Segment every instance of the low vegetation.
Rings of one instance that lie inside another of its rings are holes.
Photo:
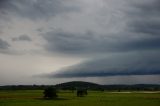
[[[76,88],[83,87],[83,88],[87,88],[89,90],[104,91],[104,90],[111,91],[121,91],[125,90],[134,91],[160,91],[160,85],[152,84],[144,84],[128,85],[101,85],[93,83],[80,81],[71,81],[73,82],[68,82],[55,85],[27,85],[12,85],[4,86],[0,86],[0,90],[44,90],[46,88],[50,87],[54,87],[58,89],[67,90],[72,90],[74,92],[75,89],[76,91]]]
[[[100,85],[92,83],[84,82],[70,82],[68,83],[64,83],[53,86],[42,86],[44,85],[39,86],[35,85],[31,86],[6,86],[0,87],[0,106],[141,106],[160,106],[160,94],[159,85],[107,85]]]
[[[56,88],[52,87],[49,87],[45,89],[43,93],[44,93],[44,98],[47,99],[54,99],[58,97],[57,95],[57,91]]]
[[[0,91],[0,106],[160,106],[160,93],[136,93],[138,92],[130,93],[129,92],[123,93],[114,93],[103,91],[105,92],[97,91],[88,91],[88,95],[83,97],[77,97],[76,92],[66,91],[59,91],[58,94],[58,98],[49,100],[43,98],[43,90],[14,90],[10,91]]]

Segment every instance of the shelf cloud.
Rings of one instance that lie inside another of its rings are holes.
[[[121,55],[115,55],[113,56],[108,58],[104,57],[94,59],[83,62],[79,64],[63,68],[56,73],[52,73],[45,75],[46,77],[57,78],[64,78],[81,77],[95,77],[114,76],[119,76],[138,75],[160,75],[160,69],[159,71],[160,65],[159,56],[155,55],[156,53],[152,53],[152,55],[154,54],[154,56],[150,57],[151,54],[136,54],[137,53],[130,55],[131,54]]]
[[[27,78],[23,80],[26,84],[36,82],[41,83],[42,80],[37,81],[34,76],[33,81],[28,82],[28,79],[32,76],[37,75],[44,76],[50,80],[48,84],[51,83],[51,79],[58,78],[78,78],[99,77],[98,81],[103,77],[113,77],[117,76],[148,75],[146,76],[152,75],[152,82],[154,81],[153,77],[160,74],[160,60],[159,62],[160,54],[160,4],[160,0],[85,0],[0,0],[0,64],[0,84],[13,83],[21,79],[20,76]],[[142,80],[145,82],[150,79],[143,76]],[[156,78],[158,83],[157,76]]]

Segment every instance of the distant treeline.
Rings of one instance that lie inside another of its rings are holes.
[[[60,84],[55,85],[56,88],[64,90],[76,90],[78,88],[86,88],[90,90],[97,90],[102,91],[106,90],[111,91],[115,90],[118,91],[124,90],[139,91],[143,91],[141,90],[146,91],[144,90],[149,91],[160,91],[160,85],[152,84],[143,84],[127,85],[101,85],[94,83],[87,82],[77,81],[71,81],[73,82],[68,82]]]
[[[79,88],[85,88],[89,90],[93,90],[104,91],[104,90],[109,91],[121,91],[125,90],[130,91],[160,91],[160,85],[152,84],[144,84],[128,85],[101,85],[93,83],[87,82],[78,81],[74,81],[72,82],[68,82],[55,85],[14,85],[0,86],[0,90],[43,90],[48,87],[54,87],[59,90],[69,90],[73,91]]]
[[[0,90],[39,90],[46,89],[44,88],[51,86],[49,85],[8,85],[4,86],[0,86]]]
[[[160,91],[160,85],[146,84],[137,84],[135,85],[105,85],[102,87],[106,90],[120,90],[118,91],[122,90],[137,91]]]

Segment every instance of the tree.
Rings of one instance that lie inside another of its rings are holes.
[[[45,89],[44,92],[44,98],[53,99],[53,98],[57,98],[58,97],[56,89],[52,87],[49,87]]]
[[[78,90],[77,91],[77,96],[80,97],[81,97],[88,94],[86,89],[80,89]]]

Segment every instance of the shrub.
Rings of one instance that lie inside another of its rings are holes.
[[[57,97],[57,92],[55,88],[51,87],[49,87],[45,89],[44,92],[44,98],[52,99],[53,98],[57,98],[58,96]]]
[[[81,90],[77,90],[77,96],[80,97],[81,97],[88,94],[87,91],[88,90],[82,89]]]

